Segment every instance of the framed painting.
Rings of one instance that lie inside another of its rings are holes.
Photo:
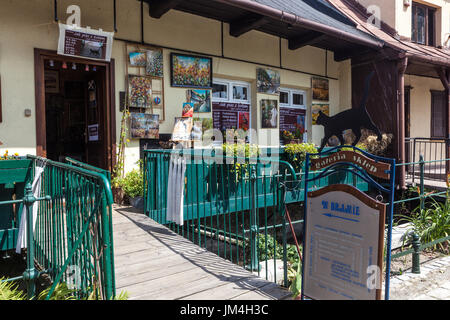
[[[187,101],[193,104],[194,108],[193,112],[200,113],[207,113],[211,112],[211,106],[212,102],[211,97],[211,91],[209,90],[188,90],[187,93]]]
[[[210,89],[212,86],[212,58],[207,57],[187,55],[175,53],[171,53],[171,86],[176,87],[184,87]]]
[[[163,69],[163,53],[161,49],[157,49],[153,50],[154,49],[150,50],[147,50],[146,57],[146,74],[150,76],[159,77],[163,77],[164,70]]]
[[[312,98],[313,100],[328,101],[329,99],[329,81],[328,79],[318,78],[312,78],[311,81],[312,93],[313,97]]]
[[[316,125],[317,118],[319,115],[320,110],[322,112],[326,115],[329,116],[329,104],[312,104],[311,110],[312,114],[312,125]]]
[[[130,52],[129,55],[129,65],[132,67],[145,67],[146,65],[147,59],[146,52]]]
[[[128,87],[129,107],[136,108],[148,108],[152,106],[152,80],[150,77],[130,75],[128,77]]]
[[[277,71],[269,69],[259,68],[257,70],[257,89],[258,93],[275,94],[279,94],[280,84],[280,73]]]
[[[279,101],[275,100],[263,99],[265,100],[261,100],[261,117],[262,121],[261,124],[261,128],[277,128],[278,126],[278,102]]]
[[[159,138],[159,115],[155,114],[135,113],[130,113],[130,128],[131,138],[157,139]]]

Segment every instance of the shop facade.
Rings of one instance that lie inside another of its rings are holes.
[[[316,110],[326,110],[331,115],[352,107],[351,55],[345,55],[350,50],[331,50],[333,46],[344,45],[356,52],[367,44],[337,41],[335,35],[329,35],[333,42],[321,35],[302,42],[255,29],[256,23],[237,28],[235,23],[229,23],[197,13],[193,2],[191,14],[183,7],[173,7],[158,18],[151,17],[153,2],[129,0],[115,1],[3,1],[0,12],[0,70],[1,92],[0,152],[16,153],[20,155],[35,154],[57,160],[62,156],[69,156],[108,169],[112,168],[120,134],[122,110],[130,106],[130,114],[150,114],[158,125],[139,133],[127,132],[129,141],[125,149],[125,171],[134,167],[142,152],[143,140],[154,141],[166,139],[173,133],[176,118],[182,117],[184,107],[195,106],[194,117],[221,131],[228,129],[253,129],[257,136],[251,140],[261,146],[278,146],[283,143],[283,132],[300,130],[302,134],[298,140],[320,144],[324,128],[313,124],[313,115]],[[114,32],[110,59],[93,59],[87,56],[70,56],[58,54],[59,24],[71,21],[77,13],[82,28]],[[210,83],[194,85],[185,79],[174,78],[175,60],[180,66],[186,61],[201,64],[204,59],[208,65]],[[139,53],[156,53],[159,70],[150,70],[139,64]],[[144,101],[131,98],[142,81],[148,90]],[[258,82],[260,78],[275,82],[276,88],[265,87]],[[199,106],[194,103],[196,97],[205,102],[205,94],[211,99]],[[373,48],[378,46],[377,41],[368,37],[367,42]],[[162,7],[155,6],[152,13]],[[72,9],[75,4],[80,12]],[[313,87],[321,94],[314,93]]]

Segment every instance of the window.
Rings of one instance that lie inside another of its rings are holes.
[[[303,91],[291,89],[281,88],[280,91],[280,106],[282,107],[301,108],[306,109],[305,100],[305,92]]]
[[[431,138],[446,138],[446,106],[445,91],[431,91]]]
[[[417,43],[431,46],[435,46],[435,17],[436,9],[431,7],[416,3],[413,2],[412,9],[412,33],[411,40]]]

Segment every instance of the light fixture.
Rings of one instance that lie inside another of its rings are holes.
[[[67,66],[66,62],[63,62],[62,65],[62,69],[67,69]]]
[[[94,72],[98,70],[97,69],[95,65],[94,65],[92,69]]]
[[[89,66],[90,65],[86,64],[85,71],[88,72],[89,70]]]
[[[75,63],[72,63],[72,69],[74,70],[78,69],[77,68]]]
[[[50,67],[54,67],[54,61],[53,60],[49,60],[49,65]]]

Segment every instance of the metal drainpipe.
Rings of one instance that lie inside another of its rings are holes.
[[[404,57],[403,59],[399,60],[398,65],[398,115],[397,119],[398,126],[397,130],[398,144],[398,158],[400,164],[405,163],[405,115],[404,86],[405,82],[404,77],[405,72],[408,65],[408,58]],[[406,186],[405,175],[406,175],[405,166],[399,166],[399,186],[402,190],[406,190]]]

